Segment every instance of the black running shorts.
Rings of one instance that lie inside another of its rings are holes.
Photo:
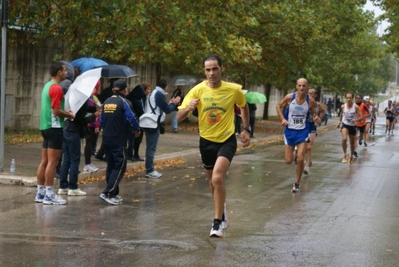
[[[237,141],[234,134],[229,137],[226,141],[222,143],[218,143],[207,140],[201,137],[199,142],[199,146],[203,165],[205,169],[209,170],[213,169],[215,164],[218,157],[225,157],[231,162],[235,154],[237,147]]]
[[[47,149],[49,148],[52,149],[62,150],[63,136],[63,129],[61,128],[49,128],[51,129],[42,130],[41,132],[43,139],[42,148]]]

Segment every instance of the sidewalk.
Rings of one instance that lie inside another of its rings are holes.
[[[17,145],[9,144],[5,144],[4,161],[4,172],[0,174],[0,184],[6,184],[32,186],[36,186],[36,171],[41,159],[41,142],[29,143]],[[199,154],[198,144],[199,142],[199,136],[194,123],[185,123],[179,127],[179,133],[171,133],[167,132],[160,137],[155,158],[155,162],[175,158],[183,158],[188,155]],[[259,125],[259,127],[267,127],[274,128],[269,132],[261,131],[257,133],[255,129],[255,138],[251,139],[251,144],[267,140],[277,139],[282,137],[282,128],[278,122],[268,122],[264,125]],[[106,162],[98,160],[92,157],[92,164],[100,169],[94,173],[83,172],[84,161],[83,152],[84,140],[82,143],[82,154],[81,158],[79,180],[89,177],[97,177],[105,175]],[[16,165],[16,170],[15,175],[10,175],[9,170],[11,159],[15,159]],[[144,136],[139,152],[141,157],[145,157],[145,149],[146,145]],[[127,170],[135,166],[145,165],[144,162],[134,162],[128,161],[127,166]],[[329,118],[328,126],[336,125],[337,117]],[[101,143],[101,135],[98,141],[98,148]],[[319,128],[321,129],[326,128],[324,125]],[[238,139],[238,145],[242,144]]]

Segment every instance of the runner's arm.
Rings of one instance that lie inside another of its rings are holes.
[[[287,106],[288,106],[289,101],[292,99],[292,92],[291,94],[287,94],[276,106],[276,110],[279,118],[281,122],[282,126],[284,126],[288,125],[288,121],[285,120],[282,110],[284,108]]]
[[[311,109],[314,122],[318,124],[322,123],[321,122],[320,118],[317,114],[317,109],[316,105],[317,105],[315,100],[313,99],[315,98],[309,97],[310,101],[309,99],[311,105]]]

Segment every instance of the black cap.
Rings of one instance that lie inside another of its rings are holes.
[[[115,88],[118,88],[117,92],[118,91],[124,90],[127,86],[127,84],[124,80],[120,79],[116,81],[113,84],[113,89],[116,90]]]

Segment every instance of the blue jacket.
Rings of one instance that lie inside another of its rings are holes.
[[[104,102],[100,119],[100,126],[103,131],[103,135],[102,143],[108,145],[116,145],[127,146],[127,142],[128,138],[130,132],[140,130],[139,125],[132,110],[132,106],[130,101],[126,99],[120,94],[117,93],[110,97]]]

